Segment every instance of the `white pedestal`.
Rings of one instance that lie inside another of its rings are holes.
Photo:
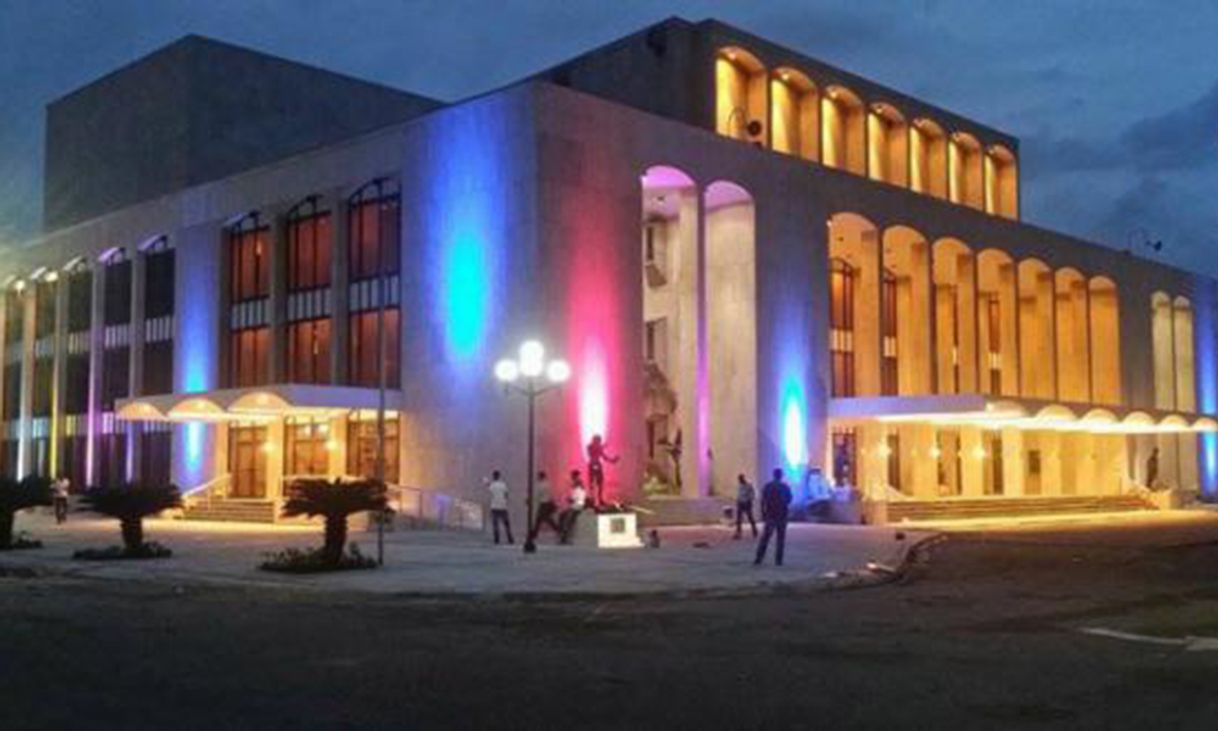
[[[639,548],[643,545],[638,533],[637,514],[632,512],[599,514],[587,509],[580,514],[572,536],[572,542],[576,545],[603,549],[622,548]]]

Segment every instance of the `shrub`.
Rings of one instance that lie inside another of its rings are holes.
[[[177,486],[169,485],[131,483],[122,485],[90,488],[82,497],[82,503],[85,509],[105,516],[117,519],[120,523],[123,545],[122,549],[128,557],[145,558],[167,556],[171,552],[156,544],[144,544],[143,519],[166,510],[178,508],[183,504]],[[164,552],[158,554],[152,547]]]
[[[348,550],[335,562],[324,547],[307,549],[288,548],[281,551],[267,554],[267,558],[258,567],[263,570],[286,573],[305,574],[349,570],[371,569],[376,568],[377,564],[374,558],[363,555],[356,544],[351,544]]]
[[[164,558],[172,556],[172,550],[154,541],[141,543],[134,551],[125,546],[114,546],[98,549],[81,549],[74,552],[73,558],[81,560],[107,560]]]
[[[347,538],[349,515],[370,510],[380,512],[386,509],[386,487],[375,480],[344,481],[338,478],[332,481],[321,479],[304,479],[293,482],[289,487],[289,496],[282,509],[283,517],[322,517],[324,521],[324,543],[320,551],[320,559],[337,565],[345,559],[343,553]]]
[[[0,550],[9,550],[15,548],[30,548],[42,546],[39,542],[21,539],[14,543],[14,526],[16,513],[22,510],[38,506],[52,505],[51,479],[44,477],[30,475],[18,481],[5,477],[0,477]]]

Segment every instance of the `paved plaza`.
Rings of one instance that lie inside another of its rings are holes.
[[[47,574],[97,578],[256,585],[314,590],[349,590],[394,594],[474,594],[478,595],[704,593],[746,592],[781,587],[810,589],[864,583],[882,576],[865,570],[870,561],[893,567],[901,564],[910,546],[931,533],[884,528],[791,524],[784,567],[774,567],[771,556],[762,568],[751,565],[755,543],[749,537],[736,541],[726,526],[660,528],[660,548],[598,550],[579,546],[556,546],[547,534],[540,539],[536,555],[524,556],[520,544],[495,546],[485,533],[401,530],[385,534],[385,566],[380,570],[302,576],[271,573],[255,568],[266,553],[286,547],[309,547],[321,543],[320,524],[277,526],[151,520],[146,523],[146,537],[172,547],[175,556],[166,560],[91,562],[71,560],[75,549],[118,544],[118,523],[74,513],[68,523],[59,527],[42,511],[19,515],[16,529],[44,541],[44,549],[0,553],[0,567],[28,567]],[[353,529],[351,539],[366,555],[376,552],[376,533]]]

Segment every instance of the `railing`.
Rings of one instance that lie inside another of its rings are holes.
[[[485,519],[482,505],[475,502],[432,490],[400,485],[389,485],[388,489],[389,505],[404,522],[412,527],[422,527],[431,526],[450,529],[480,531],[484,529]]]
[[[200,485],[183,492],[183,502],[189,508],[203,503],[207,508],[211,508],[214,500],[226,497],[231,485],[231,474],[224,474]]]

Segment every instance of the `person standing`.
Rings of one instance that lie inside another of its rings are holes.
[[[757,537],[758,533],[754,515],[754,504],[756,496],[756,490],[743,473],[738,475],[736,503],[736,526],[734,540],[739,540],[742,536],[742,522],[746,515],[751,528],[753,538]]]
[[[609,453],[607,444],[600,434],[593,436],[586,449],[588,462],[589,485],[595,492],[596,505],[605,506],[604,493],[605,478],[604,469],[604,463],[614,464],[618,462],[619,457]]]
[[[70,482],[66,475],[61,474],[53,484],[53,507],[55,519],[57,524],[61,524],[66,522],[69,504]]]
[[[1153,490],[1157,489],[1159,466],[1159,448],[1154,446],[1151,456],[1148,458],[1146,466],[1146,488]]]
[[[547,525],[553,530],[555,534],[561,536],[561,528],[555,517],[558,511],[557,505],[553,497],[552,489],[547,474],[544,470],[537,472],[536,480],[534,489],[537,508],[535,522],[531,529],[530,537],[533,541],[538,536],[543,525]]]
[[[773,479],[763,487],[761,494],[761,513],[765,525],[755,556],[754,565],[760,565],[764,559],[771,536],[775,538],[775,565],[779,566],[783,565],[786,531],[792,494],[790,486],[783,480],[783,470],[777,467],[773,472]]]
[[[583,483],[581,474],[579,470],[572,470],[570,474],[571,482],[570,494],[568,498],[569,506],[562,514],[559,522],[561,527],[560,538],[561,543],[569,543],[571,534],[581,512],[586,508],[588,496],[587,490]]]
[[[500,523],[505,528],[507,543],[510,545],[514,543],[510,525],[508,506],[508,488],[499,471],[495,470],[487,484],[487,489],[490,494],[490,504],[494,541],[497,546],[500,542]]]

